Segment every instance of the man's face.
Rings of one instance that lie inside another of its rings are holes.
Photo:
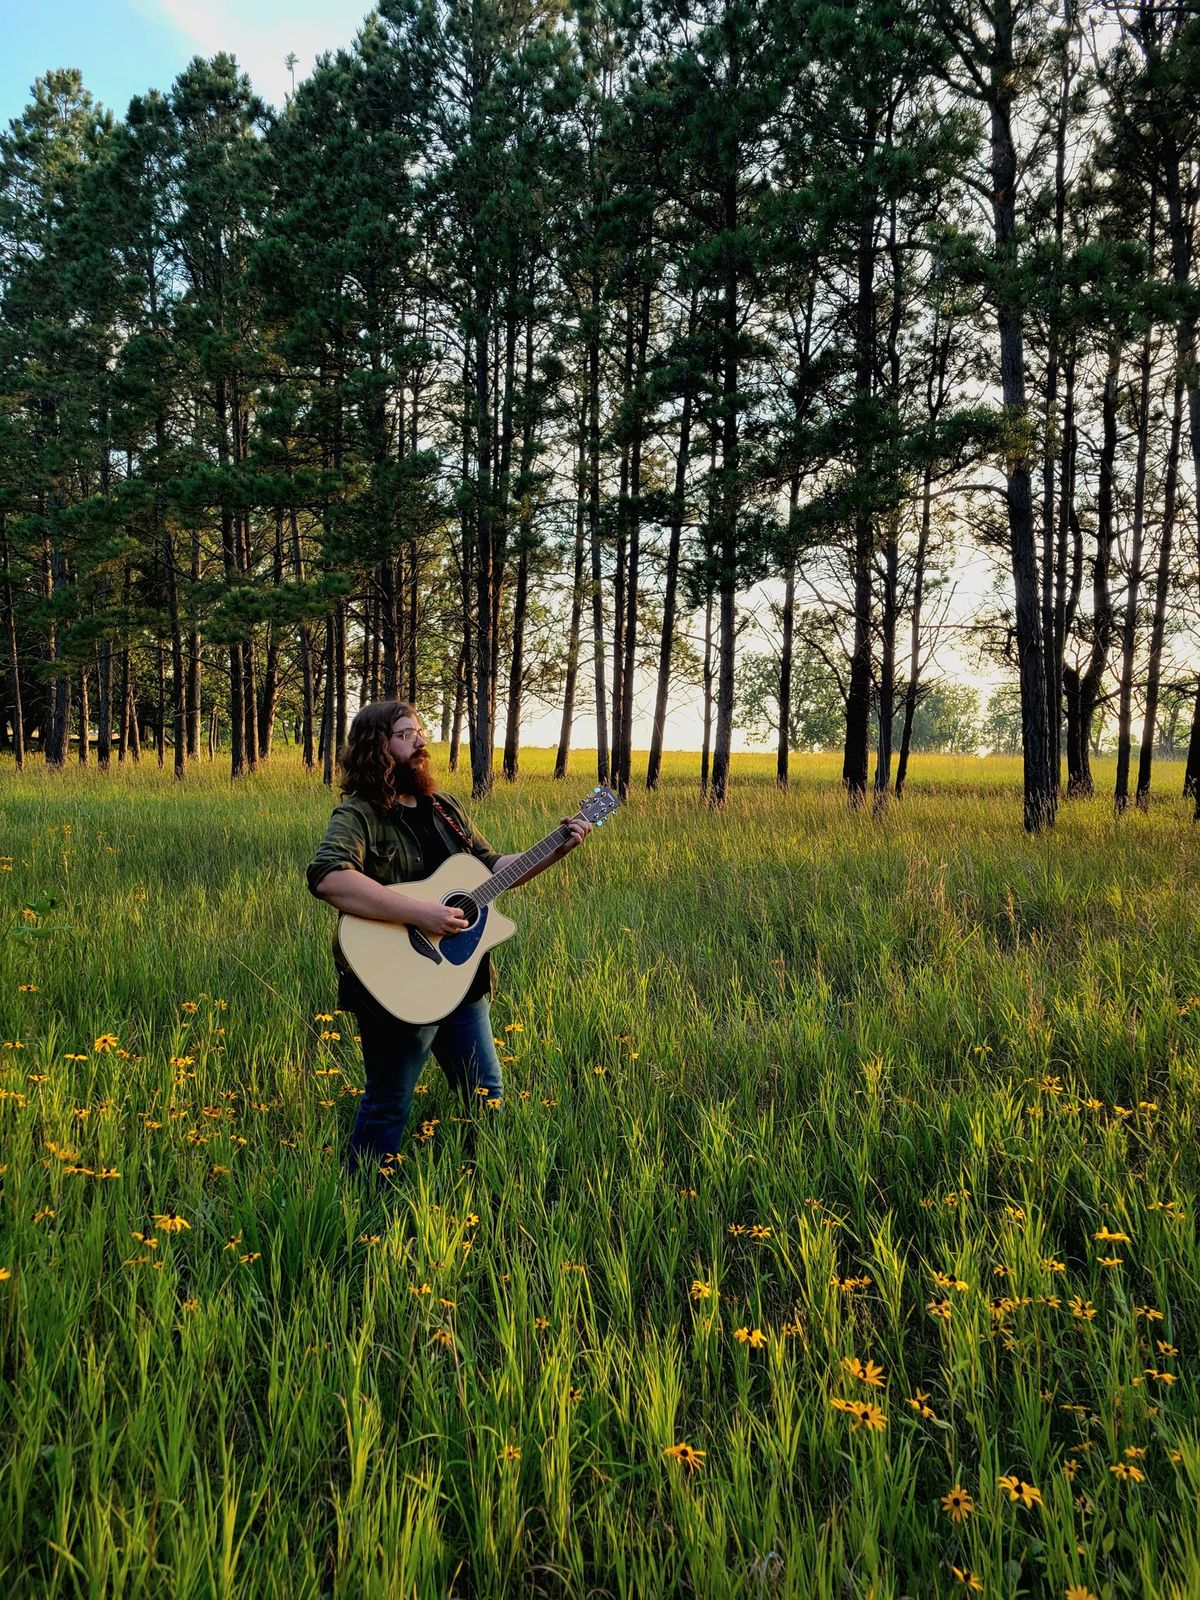
[[[403,714],[393,724],[387,749],[396,765],[395,775],[399,792],[411,794],[427,794],[432,792],[434,787],[428,754],[426,749],[427,739],[419,720]]]

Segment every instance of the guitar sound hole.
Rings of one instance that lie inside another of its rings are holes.
[[[477,903],[469,896],[459,893],[454,893],[444,898],[443,904],[461,911],[466,920],[468,928],[473,927],[479,918],[480,912]]]

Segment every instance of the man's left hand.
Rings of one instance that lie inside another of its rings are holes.
[[[560,823],[570,832],[570,838],[559,846],[557,854],[560,859],[574,849],[578,847],[592,830],[592,824],[581,816],[563,817]]]

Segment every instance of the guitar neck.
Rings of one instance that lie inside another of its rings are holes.
[[[545,863],[550,856],[565,843],[570,836],[569,831],[564,825],[559,825],[555,830],[530,849],[519,855],[503,869],[494,873],[479,889],[473,891],[472,898],[480,905],[486,905],[500,893],[513,886],[531,870]]]

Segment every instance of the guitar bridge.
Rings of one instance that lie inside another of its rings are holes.
[[[443,958],[426,936],[419,929],[409,928],[409,935],[410,942],[414,950],[420,955],[430,960],[435,964],[440,964]]]

